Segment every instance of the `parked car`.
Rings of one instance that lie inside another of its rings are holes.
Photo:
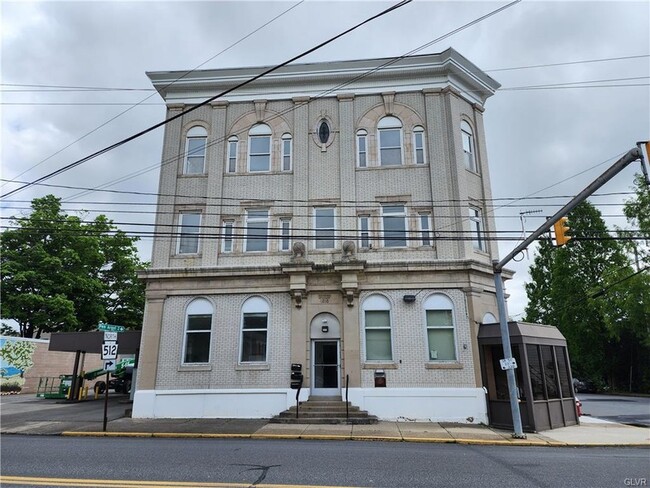
[[[595,383],[588,379],[582,380],[574,377],[573,382],[574,391],[577,393],[597,393],[597,388]]]

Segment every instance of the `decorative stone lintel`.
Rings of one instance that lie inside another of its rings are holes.
[[[443,88],[436,87],[432,87],[430,88],[426,88],[422,89],[422,93],[426,95],[438,95],[442,93],[443,92]]]
[[[394,106],[395,92],[384,92],[380,95],[382,95],[384,104],[385,111],[387,115],[392,115],[394,112]]]
[[[258,122],[262,122],[264,120],[265,116],[267,101],[268,100],[254,100],[256,118]]]
[[[355,96],[354,93],[341,93],[337,95],[337,99],[340,101],[350,101],[354,100]]]
[[[229,101],[225,100],[217,100],[210,102],[210,104],[213,108],[225,108],[229,105]]]

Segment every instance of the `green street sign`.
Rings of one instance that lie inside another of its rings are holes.
[[[126,330],[124,326],[118,325],[107,324],[103,323],[99,323],[98,328],[99,331],[119,332],[123,332]]]

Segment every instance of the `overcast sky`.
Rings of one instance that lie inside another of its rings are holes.
[[[2,41],[2,179],[32,181],[164,119],[164,104],[151,87],[145,71],[176,70],[211,68],[269,65],[285,61],[393,4],[373,1],[217,2],[132,2],[1,2]],[[502,89],[487,101],[484,115],[493,198],[563,196],[555,199],[500,200],[495,212],[498,230],[521,234],[520,211],[541,210],[525,219],[525,227],[530,233],[638,141],[650,139],[650,2],[523,1],[420,52],[424,54],[454,48],[502,84]],[[509,2],[444,2],[417,0],[299,61],[306,62],[400,56]],[[50,180],[48,184],[156,193],[162,144],[161,129]],[[34,197],[52,193],[63,198],[65,210],[84,209],[107,214],[126,231],[153,230],[149,226],[132,226],[125,223],[153,224],[154,207],[137,203],[155,203],[155,197],[39,186],[31,187],[2,201],[2,217],[20,214]],[[607,217],[608,226],[627,226],[619,204],[628,197],[637,163],[608,183],[600,192],[616,194],[592,199]],[[526,304],[525,289],[529,259],[507,266],[518,273],[507,285],[510,315],[520,318]],[[294,5],[292,9],[219,56],[213,57]],[[151,240],[143,239],[139,245],[143,260],[150,260]],[[127,91],[73,90],[59,87],[131,88]],[[500,242],[500,255],[505,256],[517,243]],[[2,194],[18,186],[3,182]]]

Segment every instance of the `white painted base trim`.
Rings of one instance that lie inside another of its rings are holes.
[[[287,409],[295,404],[296,391],[289,389],[225,389],[221,390],[139,390],[135,392],[132,415],[133,418],[270,418]],[[302,389],[300,393],[300,401],[306,401],[309,396],[309,389]]]
[[[486,398],[484,388],[349,388],[349,402],[384,420],[446,422],[469,423],[488,423]]]

